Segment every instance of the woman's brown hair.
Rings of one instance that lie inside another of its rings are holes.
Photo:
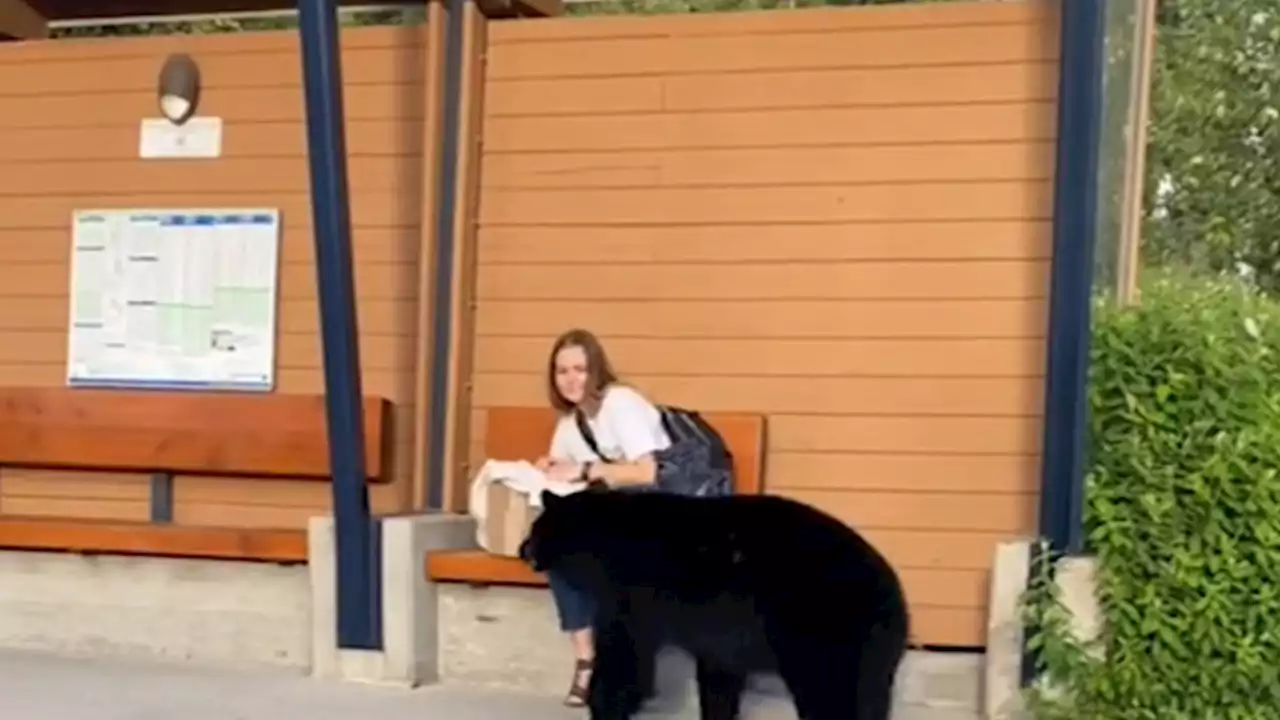
[[[587,380],[581,409],[589,416],[593,416],[598,412],[604,393],[610,386],[618,381],[602,344],[596,336],[588,330],[574,328],[560,335],[553,344],[548,361],[547,377],[549,398],[552,406],[560,413],[565,414],[572,412],[576,406],[564,398],[557,389],[555,380],[556,372],[556,358],[563,349],[571,347],[582,348],[586,361]]]

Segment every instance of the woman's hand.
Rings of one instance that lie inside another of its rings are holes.
[[[650,454],[633,461],[594,466],[592,475],[606,482],[611,486],[651,485],[656,481],[657,465]]]
[[[551,461],[547,469],[544,471],[550,480],[561,482],[572,482],[579,479],[581,471],[579,464]]]
[[[534,464],[537,469],[543,473],[547,473],[555,462],[551,457],[544,456],[538,459]]]

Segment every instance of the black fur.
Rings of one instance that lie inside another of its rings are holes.
[[[702,720],[735,720],[748,674],[759,672],[777,673],[787,685],[802,720],[889,720],[894,678],[907,644],[908,612],[899,579],[889,563],[855,531],[830,516],[804,504],[775,496],[689,497],[657,493],[585,492],[561,498],[544,492],[544,508],[521,549],[521,555],[541,572],[553,568],[597,596],[600,610],[595,623],[596,659],[588,700],[592,720],[628,720],[638,711],[653,680],[656,651],[663,643],[679,646],[695,656]]]

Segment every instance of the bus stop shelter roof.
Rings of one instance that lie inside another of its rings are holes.
[[[31,36],[30,32],[10,32],[4,25],[17,25],[32,27],[37,20],[44,23],[86,19],[152,18],[166,16],[181,16],[289,10],[297,8],[296,0],[0,0],[0,34],[8,34],[16,37]],[[560,0],[476,0],[479,7],[489,17],[533,17],[561,14],[563,5]],[[337,0],[339,5],[350,7],[396,4],[395,0]]]
[[[122,17],[206,14],[289,9],[296,7],[296,3],[285,0],[25,0],[26,4],[46,19],[52,21],[89,18],[118,18]],[[356,2],[338,0],[341,5],[369,5],[370,1]]]

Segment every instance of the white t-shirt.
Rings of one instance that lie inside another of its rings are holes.
[[[597,415],[586,420],[602,453],[612,461],[634,461],[648,454],[668,448],[671,443],[661,423],[661,415],[657,408],[638,392],[624,385],[613,385],[606,392]],[[560,417],[554,432],[550,450],[550,458],[582,463],[602,460],[591,449],[581,434],[573,413]]]

